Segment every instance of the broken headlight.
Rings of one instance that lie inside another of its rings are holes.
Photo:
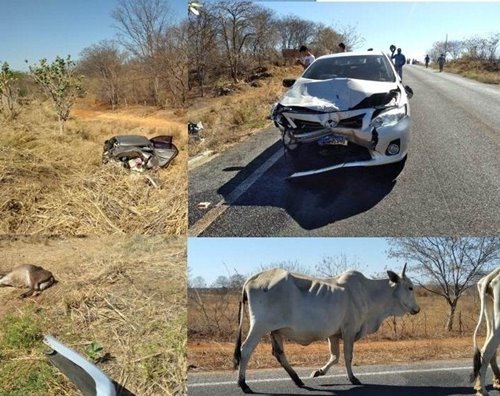
[[[385,127],[390,126],[396,125],[406,114],[406,107],[404,106],[399,108],[394,108],[381,113],[371,121],[371,126],[375,128]]]

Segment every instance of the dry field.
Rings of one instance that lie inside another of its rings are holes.
[[[500,69],[497,63],[485,61],[462,59],[449,61],[444,67],[444,71],[461,75],[465,77],[485,83],[494,84],[500,84]],[[438,69],[437,64],[432,64],[433,68]]]
[[[5,237],[0,238],[0,272],[6,272],[17,263],[38,263],[51,271],[59,282],[35,298],[19,300],[20,289],[0,288],[0,395],[78,395],[79,393],[45,358],[41,335],[50,333],[91,360],[99,361],[98,366],[112,378],[136,395],[169,395],[185,393],[186,351],[186,260],[185,239],[180,237],[111,236],[103,238]]]
[[[422,311],[416,316],[407,315],[399,318],[388,318],[382,325],[378,332],[357,343],[355,347],[355,364],[371,364],[437,359],[469,358],[472,353],[472,336],[478,316],[478,298],[474,295],[464,296],[457,309],[454,332],[448,334],[444,329],[448,312],[446,303],[441,298],[421,292],[417,298]],[[209,291],[189,289],[188,294],[188,364],[202,370],[213,370],[230,369],[232,364],[233,342],[236,334],[239,292]],[[289,342],[285,346],[290,362],[297,366],[312,366],[323,365],[328,357],[327,340],[304,347]],[[251,360],[250,367],[256,368],[279,367],[271,353],[270,343],[266,340],[257,349]],[[247,328],[244,326],[243,335],[246,336]],[[245,312],[245,323],[249,322]]]
[[[283,78],[299,76],[303,70],[301,66],[271,67],[269,71],[273,77],[257,80],[260,87],[253,87],[245,82],[228,85],[235,91],[227,96],[211,97],[209,93],[203,98],[198,98],[189,106],[188,119],[193,122],[202,121],[205,128],[202,134],[204,140],[200,142],[192,142],[189,147],[190,156],[209,150],[220,152],[267,126],[271,126],[272,122],[266,118],[270,115],[272,105],[280,98],[285,89],[281,86]]]
[[[77,235],[97,235],[117,233],[156,235],[156,234],[184,235],[186,231],[187,205],[187,136],[185,124],[185,111],[160,111],[145,107],[130,107],[125,110],[114,111],[98,109],[82,101],[75,108],[63,134],[59,133],[53,110],[48,102],[34,101],[22,107],[20,114],[13,121],[0,120],[0,184],[2,191],[0,202],[0,234]],[[155,188],[144,174],[132,174],[127,170],[110,165],[102,166],[101,161],[103,144],[106,139],[119,134],[140,134],[149,137],[162,134],[174,135],[174,141],[180,152],[169,168],[150,173],[151,177],[158,182],[160,188]]]

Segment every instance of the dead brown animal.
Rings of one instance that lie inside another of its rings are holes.
[[[2,276],[0,273],[0,287],[4,287],[8,286],[20,288],[29,288],[30,290],[20,295],[20,298],[25,298],[33,295],[35,296],[39,295],[42,291],[53,285],[56,281],[52,273],[39,266],[28,264],[23,264],[14,268],[8,273]]]

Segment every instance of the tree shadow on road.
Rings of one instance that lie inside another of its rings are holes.
[[[284,155],[242,195],[233,202],[229,202],[231,206],[269,206],[283,208],[303,229],[312,230],[346,219],[364,212],[374,207],[390,193],[396,184],[396,178],[402,170],[404,163],[400,167],[390,166],[368,168],[350,168],[338,170],[320,175],[297,179],[293,182],[285,180],[293,171],[289,159]],[[231,179],[217,191],[227,200],[231,201],[231,193],[267,159],[281,149],[281,142],[277,142],[256,158]]]

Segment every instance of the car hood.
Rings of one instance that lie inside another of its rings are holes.
[[[341,111],[351,110],[357,108],[371,107],[385,105],[395,98],[395,93],[400,91],[396,82],[383,82],[344,78],[339,78],[323,80],[315,80],[299,78],[289,90],[285,94],[279,104],[283,106],[305,107],[312,110],[324,112]]]

